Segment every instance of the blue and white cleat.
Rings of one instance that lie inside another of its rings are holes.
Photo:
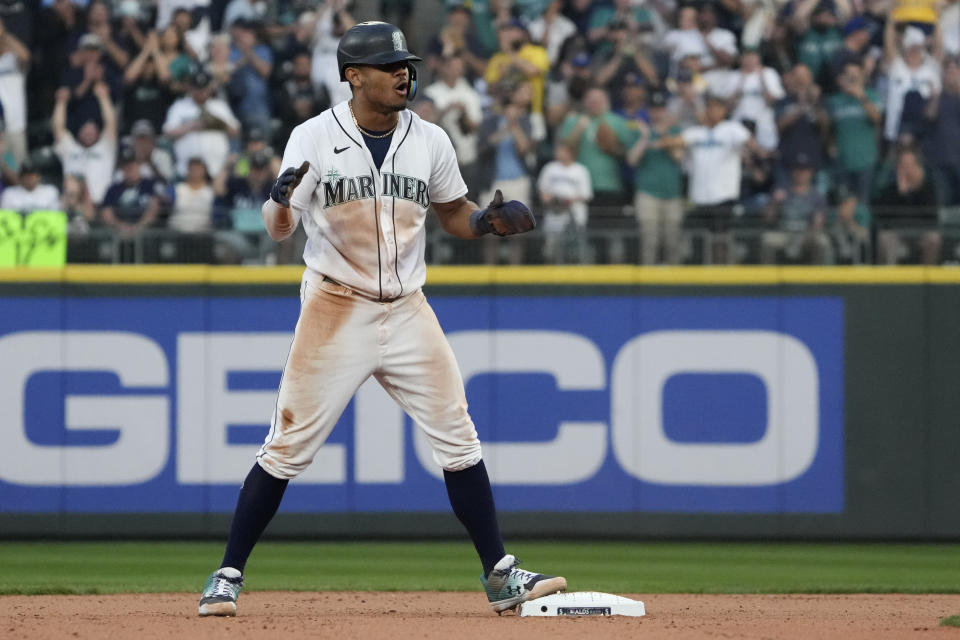
[[[523,602],[566,590],[567,584],[565,577],[556,577],[518,569],[520,562],[514,555],[507,554],[499,561],[487,576],[481,578],[491,607],[499,614],[516,607]]]
[[[199,604],[199,616],[235,616],[237,611],[236,602],[239,594],[242,589],[244,580],[240,571],[234,568],[224,567],[211,574],[205,584]]]

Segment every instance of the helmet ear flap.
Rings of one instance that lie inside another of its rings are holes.
[[[407,100],[411,101],[415,99],[418,87],[416,67],[411,63],[408,64],[409,78]]]

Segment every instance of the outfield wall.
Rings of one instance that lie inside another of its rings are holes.
[[[960,271],[947,268],[646,268],[618,267],[432,268],[427,293],[458,357],[506,532],[513,536],[960,539],[960,393]],[[0,537],[223,536],[242,480],[265,433],[298,310],[298,268],[73,267],[58,271],[0,270]],[[393,536],[411,538],[463,535],[449,511],[440,471],[415,427],[373,382],[363,386],[309,470],[291,484],[270,534],[303,537]]]

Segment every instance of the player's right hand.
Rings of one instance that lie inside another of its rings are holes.
[[[297,168],[289,167],[282,172],[275,182],[271,190],[270,195],[271,199],[284,207],[289,208],[290,204],[289,198],[291,197],[294,190],[300,183],[309,168],[309,162],[305,161]]]

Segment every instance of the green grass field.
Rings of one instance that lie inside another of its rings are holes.
[[[960,593],[960,544],[937,544],[691,543],[529,542],[512,545],[509,550],[525,561],[525,568],[567,576],[571,589],[637,593]],[[218,542],[5,543],[0,543],[0,594],[74,594],[199,591],[208,573],[217,566],[224,546]],[[290,543],[264,542],[257,547],[247,567],[247,590],[478,590],[480,567],[468,543]]]

